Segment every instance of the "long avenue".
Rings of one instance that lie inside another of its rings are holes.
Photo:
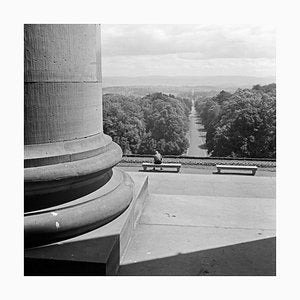
[[[196,112],[194,104],[194,100],[193,103],[191,113],[189,119],[189,130],[188,137],[190,145],[187,151],[187,155],[190,156],[208,157],[207,149],[205,147],[205,139],[206,133],[204,129],[204,126],[201,124]]]

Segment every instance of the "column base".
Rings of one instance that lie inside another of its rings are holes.
[[[77,236],[104,225],[120,215],[129,205],[133,197],[133,182],[129,175],[124,172],[117,169],[113,169],[113,173],[111,178],[104,186],[85,196],[56,206],[40,210],[32,211],[25,213],[24,228],[25,226],[25,248],[29,248],[48,244]]]
[[[128,208],[117,218],[105,225],[89,232],[63,241],[40,247],[36,247],[25,250],[25,265],[24,269],[25,275],[81,275],[116,275],[120,264],[120,261],[124,255],[138,220],[143,210],[145,202],[148,198],[148,179],[145,175],[135,174],[132,176],[134,184],[134,196]]]

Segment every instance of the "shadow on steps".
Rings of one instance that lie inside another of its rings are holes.
[[[205,276],[276,276],[276,237],[270,238],[227,246],[183,254],[179,253],[174,256],[139,262],[120,266],[119,273],[120,276]]]

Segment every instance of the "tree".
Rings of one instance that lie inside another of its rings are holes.
[[[103,95],[103,108],[104,132],[111,136],[115,142],[120,145],[124,153],[150,154],[156,149],[163,154],[168,154],[179,155],[186,151],[188,144],[186,136],[188,129],[188,118],[191,107],[191,102],[189,99],[177,98],[173,95],[169,96],[162,93],[153,93],[142,98],[128,97],[119,95],[107,94]]]
[[[155,149],[156,149],[163,154],[181,155],[188,147],[188,142],[185,136],[188,130],[188,119],[186,111],[187,109],[184,102],[174,97],[174,98],[161,93],[156,93],[145,96],[142,100],[142,104],[146,126],[147,138],[143,141],[140,149],[140,153],[150,153]]]
[[[265,86],[255,85],[251,90],[247,89],[238,89],[235,93],[230,94],[223,91],[218,95],[205,101],[197,106],[198,112],[207,131],[206,142],[208,150],[212,156],[250,157],[265,158],[269,157],[273,158],[276,157],[276,85],[273,84]]]
[[[137,99],[119,95],[107,94],[103,96],[103,128],[105,133],[111,136],[114,141],[119,144],[122,149],[124,153],[137,153],[142,142],[143,138],[145,134],[145,124],[143,118],[143,114],[139,105]]]

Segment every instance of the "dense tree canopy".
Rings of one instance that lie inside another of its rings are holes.
[[[142,141],[145,134],[145,124],[143,118],[143,113],[139,104],[138,99],[134,98],[129,98],[125,96],[119,95],[115,95],[107,94],[103,96],[103,128],[105,133],[112,137],[115,142],[120,145],[124,153],[137,153]]]
[[[257,85],[250,89],[239,89],[233,94],[227,93],[223,91],[216,96],[202,101],[197,101],[195,105],[197,111],[207,131],[206,142],[209,153],[213,156],[220,156],[268,158],[276,158],[276,84],[271,84],[266,86],[261,86]]]
[[[146,125],[147,138],[144,141],[140,149],[140,153],[149,153],[155,149],[156,149],[163,154],[167,154],[180,155],[188,148],[188,142],[186,136],[188,129],[188,117],[190,109],[182,99],[178,99],[171,95],[171,97],[161,93],[154,93],[143,98],[142,103],[144,114],[144,118]]]
[[[186,136],[188,129],[188,118],[191,107],[191,102],[189,99],[177,98],[172,95],[167,95],[160,93],[154,93],[141,98],[129,97],[118,95],[107,94],[103,96],[103,106],[104,132],[111,136],[115,142],[119,144],[125,153],[151,154],[155,149],[164,154],[180,155],[188,148],[188,142]]]

